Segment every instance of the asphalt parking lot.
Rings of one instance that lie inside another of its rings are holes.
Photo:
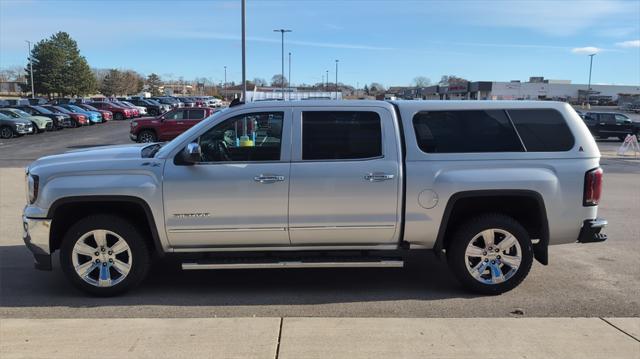
[[[550,247],[550,266],[535,263],[527,280],[513,291],[496,297],[485,297],[468,294],[458,285],[444,264],[431,255],[414,255],[403,269],[246,270],[232,271],[180,271],[178,263],[168,260],[157,262],[143,286],[123,296],[114,298],[92,298],[74,290],[64,278],[55,260],[53,273],[33,270],[31,255],[22,243],[20,215],[24,201],[23,166],[41,156],[89,146],[128,143],[128,121],[111,123],[8,140],[0,144],[0,318],[193,317],[445,317],[640,317],[640,187],[640,160],[614,157],[620,141],[599,141],[603,155],[602,165],[605,170],[605,185],[600,215],[609,220],[608,242],[587,245],[573,244]]]

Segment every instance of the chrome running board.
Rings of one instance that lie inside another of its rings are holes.
[[[256,261],[249,262],[237,261],[213,262],[209,261],[199,262],[186,262],[182,263],[182,270],[200,270],[223,269],[266,269],[289,268],[367,268],[372,267],[381,268],[400,268],[404,266],[404,260],[373,260],[361,259],[359,260],[352,260],[316,261],[262,261],[264,262]]]

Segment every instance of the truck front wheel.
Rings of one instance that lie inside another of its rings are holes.
[[[533,261],[533,251],[531,241],[527,232],[523,226],[511,217],[500,214],[487,214],[475,218],[465,223],[455,232],[447,249],[447,260],[452,271],[465,288],[478,293],[494,295],[506,292],[514,288],[522,282],[529,272]]]
[[[82,290],[97,296],[112,296],[126,291],[136,286],[145,278],[150,266],[150,255],[148,246],[144,238],[138,231],[134,225],[121,217],[110,215],[93,215],[85,218],[75,223],[65,234],[60,250],[60,260],[63,271],[72,284]]]

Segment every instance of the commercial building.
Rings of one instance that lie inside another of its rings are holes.
[[[541,77],[531,77],[528,82],[515,81],[505,82],[491,82],[487,81],[467,82],[460,82],[452,84],[443,84],[420,88],[404,88],[401,95],[396,93],[396,96],[406,99],[451,100],[555,100],[576,103],[586,102],[588,96],[590,102],[614,103],[624,99],[640,96],[640,85],[606,85],[592,84],[589,92],[587,84],[573,84],[568,80],[548,80]]]

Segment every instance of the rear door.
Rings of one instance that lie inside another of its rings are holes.
[[[189,128],[193,126],[204,119],[206,115],[205,109],[201,109],[196,108],[188,110],[188,114],[189,112],[187,124]]]
[[[392,117],[388,109],[359,107],[352,109],[340,109],[316,108],[294,109],[293,122],[293,147],[289,207],[289,233],[292,245],[358,245],[395,243],[398,219],[400,180],[399,156]]]

